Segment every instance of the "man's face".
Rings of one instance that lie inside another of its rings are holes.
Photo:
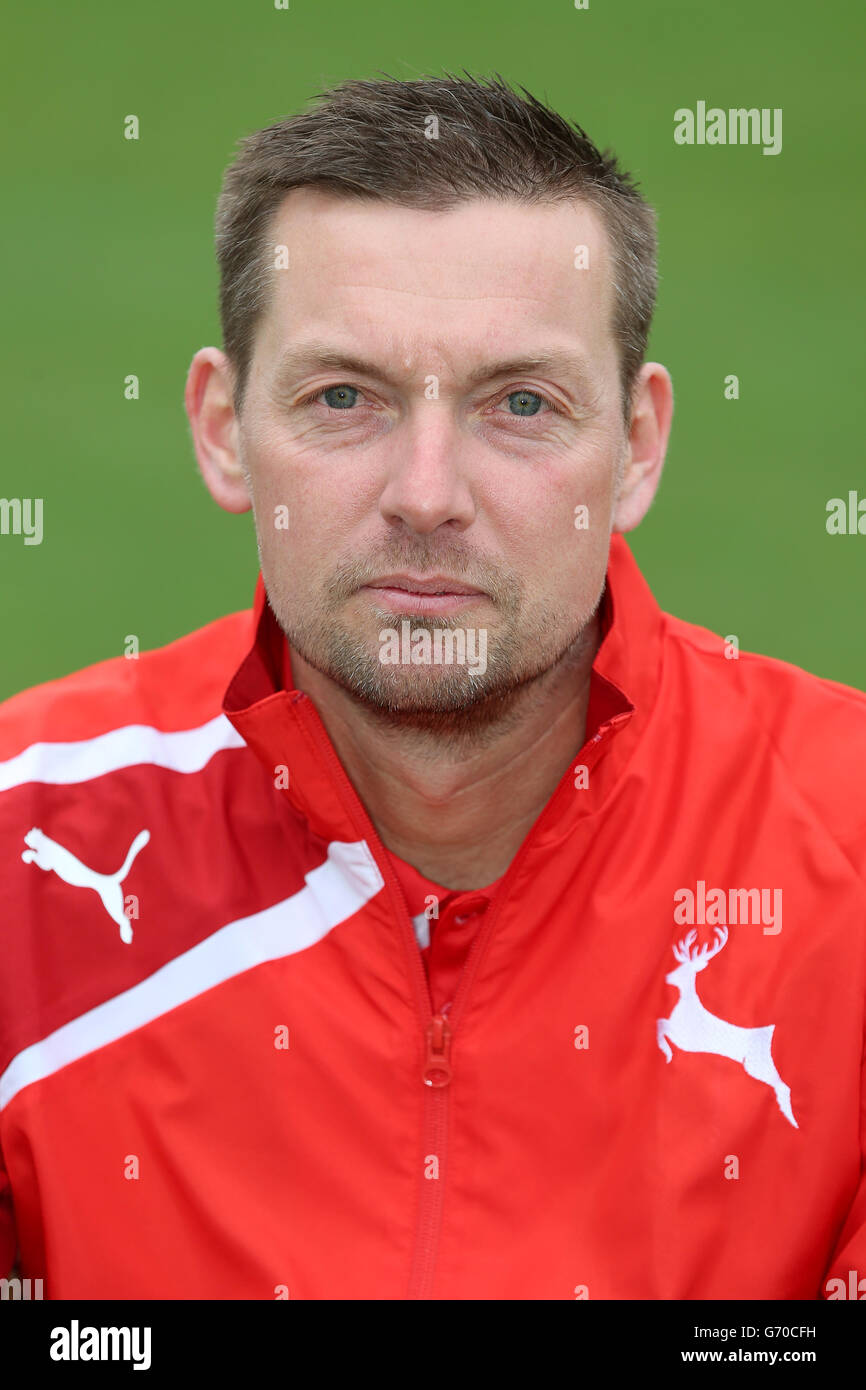
[[[271,605],[294,651],[362,702],[414,722],[475,706],[474,714],[501,712],[520,688],[576,652],[602,593],[619,471],[627,441],[622,416],[617,349],[611,331],[610,251],[601,217],[582,203],[539,206],[476,199],[443,214],[347,200],[312,188],[288,194],[274,218],[268,243],[288,247],[289,268],[275,271],[272,301],[259,327],[238,434],[238,450],[254,509],[261,566]],[[417,629],[461,628],[475,661],[401,661],[387,632],[402,633],[403,618],[418,652]],[[479,591],[425,602],[399,591],[426,576]],[[575,248],[587,246],[589,268],[575,268]],[[391,590],[371,587],[396,574]]]

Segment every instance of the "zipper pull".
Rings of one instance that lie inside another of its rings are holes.
[[[439,1013],[433,1017],[426,1030],[427,1052],[423,1079],[426,1085],[434,1087],[442,1087],[448,1084],[451,1078],[450,1053],[451,1029],[445,1014]]]

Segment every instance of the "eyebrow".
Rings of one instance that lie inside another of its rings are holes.
[[[575,386],[580,393],[589,394],[595,391],[586,360],[582,356],[561,350],[492,360],[478,367],[468,375],[470,385],[478,385],[505,376],[518,376],[537,371],[541,371],[564,377]],[[298,374],[312,370],[332,370],[371,377],[394,384],[387,371],[378,364],[321,343],[298,344],[288,350],[280,357],[277,369],[277,381],[286,386]]]

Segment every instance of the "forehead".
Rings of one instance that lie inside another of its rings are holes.
[[[482,198],[469,200],[443,212],[406,208],[375,200],[355,200],[314,188],[302,188],[289,193],[272,216],[268,244],[288,247],[288,268],[273,271],[273,291],[262,328],[263,346],[277,352],[297,337],[339,334],[340,343],[372,341],[423,361],[531,340],[535,347],[549,335],[560,345],[569,343],[600,366],[615,356],[611,333],[611,255],[608,235],[600,213],[588,204],[572,200],[539,205]]]

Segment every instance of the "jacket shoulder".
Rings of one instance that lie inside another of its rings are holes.
[[[20,692],[0,703],[0,762],[7,761],[35,743],[89,740],[118,727],[140,724],[171,731],[198,725],[220,713],[225,690],[252,641],[252,610],[245,609],[221,617],[158,648],[143,651],[134,657],[120,656],[109,658]]]
[[[792,797],[799,794],[863,873],[866,865],[866,692],[809,672],[792,663],[755,652],[740,651],[732,658],[725,639],[709,630],[666,615],[666,658],[683,670],[694,700],[703,703],[708,734],[725,740],[726,726],[750,733],[757,757],[769,747],[787,772]]]

